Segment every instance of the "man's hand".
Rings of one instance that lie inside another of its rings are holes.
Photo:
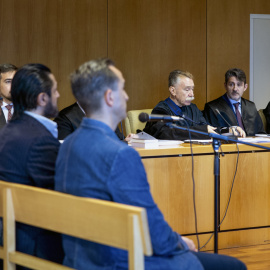
[[[231,133],[236,136],[238,136],[244,138],[246,137],[246,133],[245,132],[241,127],[237,126],[232,126],[234,127],[230,127],[230,133]]]
[[[129,142],[135,135],[136,134],[131,133],[129,134],[128,135],[124,140],[127,142]]]
[[[191,251],[196,251],[197,252],[198,251],[193,241],[190,239],[186,237],[181,236],[183,237],[182,238],[184,241],[188,246]]]
[[[207,125],[208,134],[209,133],[213,133],[217,134],[215,131],[216,129],[217,128],[209,125]]]

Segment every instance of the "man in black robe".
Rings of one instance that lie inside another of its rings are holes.
[[[265,133],[262,121],[254,103],[246,99],[242,98],[243,93],[245,92],[248,86],[246,82],[246,76],[243,70],[234,68],[227,71],[225,75],[225,81],[224,85],[226,90],[225,94],[217,99],[212,101],[205,104],[204,113],[205,118],[209,124],[219,127],[223,127],[236,126],[241,127],[245,132],[247,136],[253,136],[258,133]],[[220,113],[222,116],[221,118]]]
[[[163,101],[159,102],[157,106],[153,109],[152,114],[156,114],[176,116],[182,117],[186,119],[186,121],[183,120],[176,122],[176,125],[181,126],[187,128],[189,125],[190,129],[191,129],[207,133],[211,133],[215,132],[216,128],[208,125],[202,113],[195,104],[191,103],[194,98],[194,85],[193,78],[192,74],[178,70],[175,70],[170,73],[169,78],[169,87],[170,97]],[[158,121],[159,122],[148,122],[145,126],[144,131],[158,139],[162,139],[181,140],[189,139],[189,132],[187,131],[169,127],[166,123]],[[190,132],[192,139],[209,139],[209,136]]]
[[[58,138],[59,140],[63,140],[77,129],[82,121],[83,117],[85,117],[85,114],[83,110],[76,101],[75,103],[61,110],[58,115],[54,120],[57,123],[58,127]],[[119,129],[118,126],[115,131],[116,135],[118,136],[120,140],[124,140],[125,138],[123,134]]]

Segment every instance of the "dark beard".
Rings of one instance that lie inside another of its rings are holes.
[[[52,104],[51,99],[49,103],[48,103],[44,109],[44,116],[48,118],[53,118],[57,116],[59,111],[58,110],[57,105],[55,108]]]

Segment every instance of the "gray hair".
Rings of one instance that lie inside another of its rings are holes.
[[[177,82],[179,77],[187,77],[193,80],[194,80],[194,78],[192,74],[188,72],[179,70],[175,70],[173,71],[169,74],[168,83],[169,88],[171,86],[175,86],[175,85]]]

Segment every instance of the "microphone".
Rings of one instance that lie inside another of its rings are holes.
[[[234,127],[225,119],[217,108],[215,110],[218,114],[226,123],[233,131],[234,128],[235,132],[237,132],[238,135],[240,135],[239,131]]]
[[[172,122],[176,122],[184,119],[182,117],[166,115],[148,114],[143,112],[139,114],[139,120],[144,123],[144,122],[155,121]]]

